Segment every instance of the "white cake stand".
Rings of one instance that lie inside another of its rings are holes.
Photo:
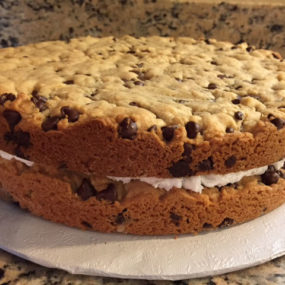
[[[72,273],[123,278],[150,279],[161,279],[176,280],[220,274],[241,269],[259,264],[285,254],[285,205],[268,214],[253,221],[227,229],[201,234],[196,236],[188,235],[160,237],[145,237],[117,234],[103,234],[94,232],[82,231],[57,224],[35,217],[13,205],[0,201],[0,247],[9,252],[44,266],[63,269]]]

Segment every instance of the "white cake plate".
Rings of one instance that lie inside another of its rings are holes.
[[[57,224],[35,217],[13,205],[0,201],[0,247],[6,251],[47,267],[63,269],[71,273],[101,276],[143,279],[162,279],[175,280],[215,275],[237,270],[256,265],[285,254],[285,205],[268,214],[253,221],[227,229],[201,234],[196,236],[190,235],[159,237],[145,237],[117,234],[103,234],[94,232],[82,231]]]

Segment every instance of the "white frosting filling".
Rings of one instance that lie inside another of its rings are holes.
[[[133,180],[138,180],[149,184],[156,188],[164,189],[168,191],[174,187],[177,188],[182,188],[196,192],[201,193],[204,187],[219,187],[224,186],[230,183],[238,182],[244,177],[264,174],[268,168],[268,166],[260,167],[248,170],[231,173],[223,174],[212,174],[196,176],[176,178],[167,178],[145,177],[120,177],[108,176],[109,179],[116,181],[120,181],[124,183],[128,183]],[[32,166],[34,163],[30,161],[9,154],[5,152],[0,150],[0,156],[5,159],[10,160],[13,158],[24,163],[28,166]],[[284,164],[285,159],[284,159],[272,164],[277,170],[281,169]]]
[[[27,166],[31,166],[35,163],[32,162],[18,157],[10,154],[1,150],[0,151],[0,157],[5,158],[3,159],[9,160],[13,159],[13,158],[27,165]]]
[[[260,167],[248,170],[231,173],[223,174],[224,175],[216,174],[212,174],[196,176],[176,178],[167,178],[145,177],[119,177],[109,176],[108,178],[116,181],[120,181],[124,183],[128,183],[133,180],[138,180],[149,184],[156,188],[160,188],[164,189],[168,191],[174,187],[178,188],[182,188],[196,192],[201,193],[204,187],[219,187],[224,186],[230,183],[238,182],[244,177],[264,174],[268,168],[268,166]],[[285,159],[284,159],[272,164],[278,171],[284,165]]]

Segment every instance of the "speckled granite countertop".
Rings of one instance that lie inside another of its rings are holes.
[[[0,47],[15,46],[39,41],[59,39],[66,40],[73,37],[89,34],[99,36],[131,34],[137,36],[157,35],[166,36],[191,36],[195,38],[215,38],[236,43],[246,41],[255,46],[276,50],[285,56],[285,0],[264,0],[260,1],[246,0],[113,0],[0,0]],[[8,254],[0,250],[0,285],[27,284],[31,285],[44,284],[48,285],[63,284],[70,285],[77,284],[132,284],[139,285],[143,284],[164,285],[177,284],[181,285],[188,284],[222,285],[231,284],[285,284],[285,256],[257,267],[216,277],[193,280],[175,281],[140,281],[90,277],[70,274],[59,270],[44,268]]]
[[[106,284],[111,285],[115,284],[130,285],[245,285],[260,285],[285,284],[285,257],[277,259],[265,264],[245,270],[214,277],[177,281],[157,281],[135,280],[125,280],[110,278],[91,277],[80,275],[72,275],[60,270],[52,269],[48,269],[34,264],[13,256],[0,250],[0,284],[3,285],[82,285],[101,285]]]
[[[43,0],[13,0],[5,1],[1,0],[0,5],[0,45],[3,47],[45,40],[58,39],[63,39],[67,40],[72,37],[90,34],[97,36],[113,35],[118,36],[125,34],[137,35],[190,36],[197,38],[204,37],[209,38],[213,37],[222,40],[228,40],[234,43],[245,41],[258,47],[276,49],[285,55],[285,5],[284,0],[264,0],[260,1],[252,0],[152,0]]]

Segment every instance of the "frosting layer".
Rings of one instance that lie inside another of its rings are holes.
[[[269,165],[248,170],[230,173],[224,174],[212,174],[196,176],[185,177],[177,178],[168,178],[146,177],[120,177],[108,176],[108,178],[115,181],[119,181],[125,183],[129,183],[133,180],[138,180],[146,183],[151,185],[156,188],[164,189],[168,191],[174,187],[177,188],[181,188],[199,193],[206,187],[219,187],[224,186],[230,183],[234,183],[238,182],[245,177],[257,175],[261,175],[265,173],[269,166]],[[20,161],[24,163],[28,166],[32,166],[34,163],[30,161],[17,157],[0,150],[0,156],[5,159],[9,160],[13,158]],[[285,159],[284,159],[272,164],[277,170],[281,169],[284,164]]]
[[[128,183],[133,180],[138,180],[149,184],[156,188],[160,188],[164,189],[168,191],[174,187],[177,188],[182,188],[196,192],[201,193],[204,187],[219,187],[224,186],[230,183],[238,182],[244,177],[252,176],[257,175],[261,175],[265,173],[269,166],[260,167],[248,170],[225,174],[221,175],[215,174],[204,175],[187,177],[175,178],[167,178],[145,177],[117,177],[109,176],[108,178],[116,181],[120,181],[124,183]],[[285,159],[283,159],[271,165],[273,165],[278,171],[284,164]]]

